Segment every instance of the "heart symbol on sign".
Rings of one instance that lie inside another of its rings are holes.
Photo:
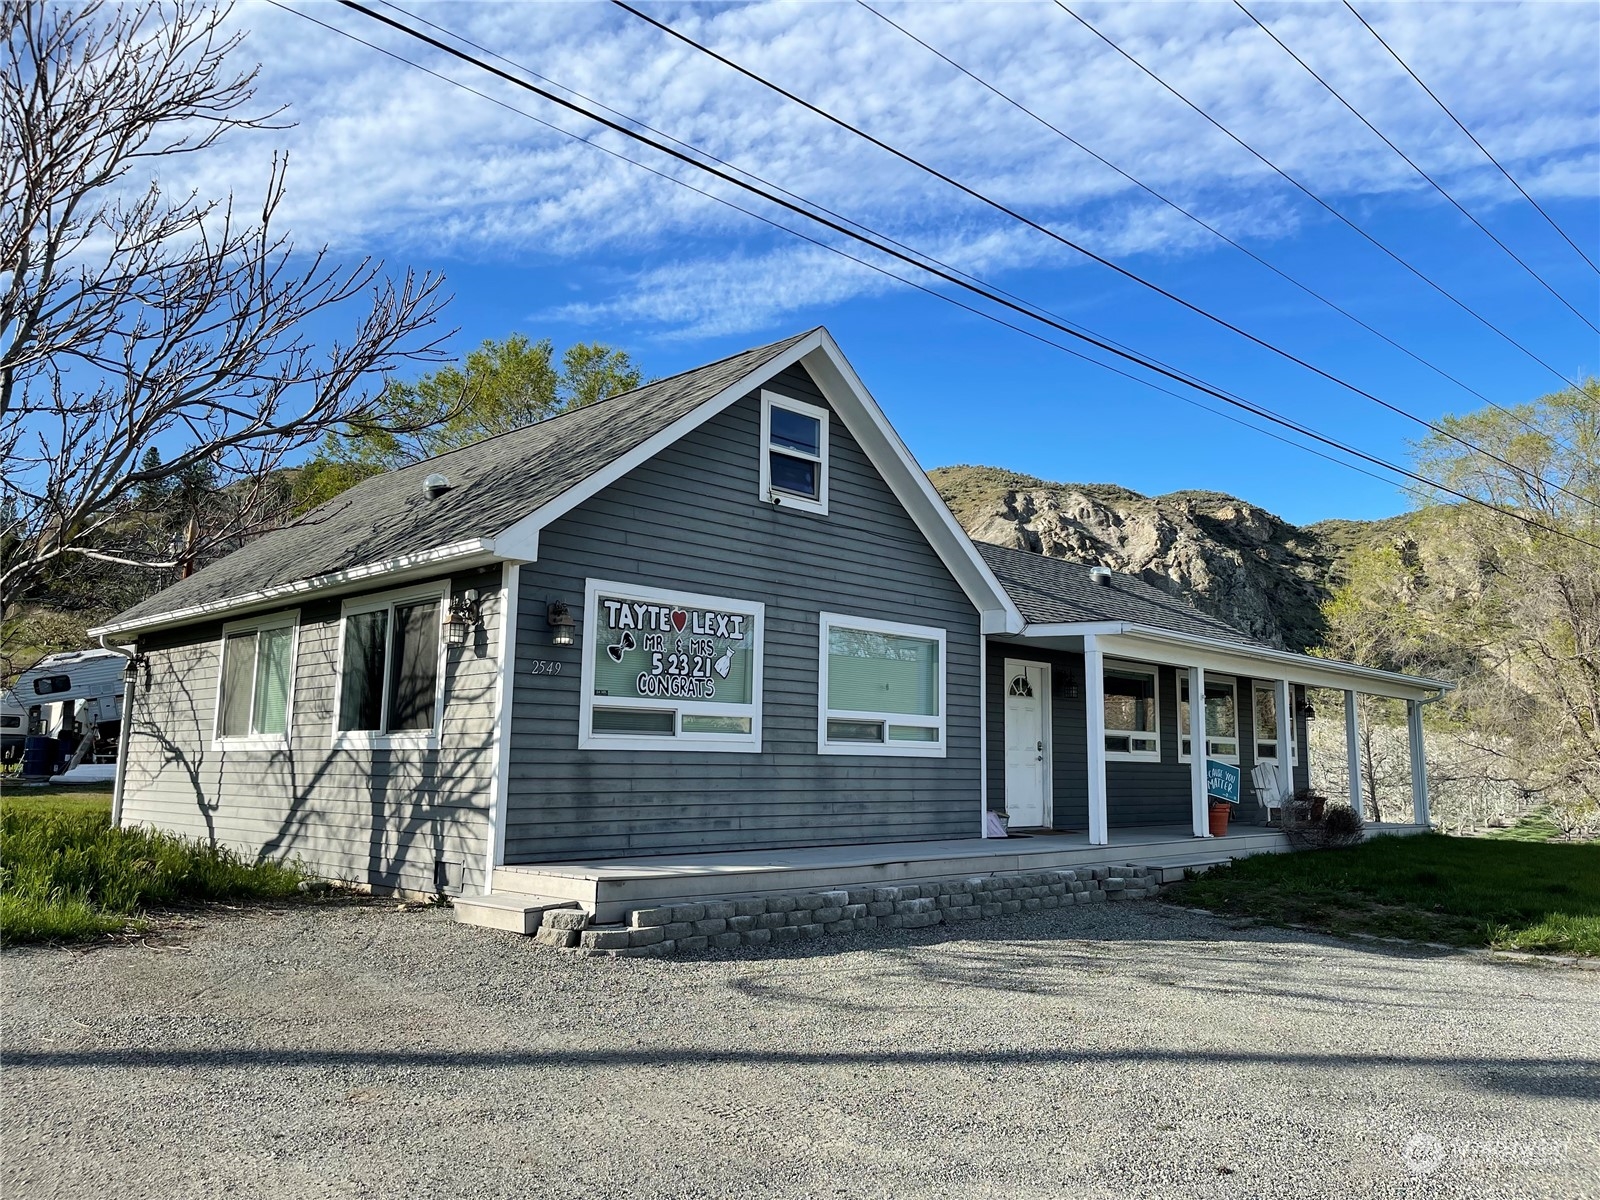
[[[682,633],[686,626],[687,622],[687,615],[685,611],[680,609],[674,609],[671,614],[671,622],[674,628],[677,632]]]

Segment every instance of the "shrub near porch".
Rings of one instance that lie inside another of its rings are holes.
[[[1174,899],[1217,911],[1321,928],[1335,934],[1366,933],[1459,945],[1600,956],[1600,844],[1556,844],[1430,836],[1379,837],[1349,848],[1251,857],[1213,870],[1174,889]]]

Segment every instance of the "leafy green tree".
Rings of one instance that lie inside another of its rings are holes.
[[[409,382],[391,380],[380,398],[372,421],[348,425],[325,439],[304,482],[305,497],[327,498],[364,477],[361,468],[394,469],[632,389],[642,383],[642,373],[627,353],[596,342],[572,344],[557,361],[552,341],[513,334],[501,341],[486,340],[459,365],[450,365]]]

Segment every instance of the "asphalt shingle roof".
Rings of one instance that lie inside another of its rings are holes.
[[[1233,642],[1248,647],[1273,648],[1133,575],[1113,571],[1111,587],[1094,583],[1090,575],[1091,566],[978,541],[977,548],[1027,622],[1040,624],[1120,621]]]
[[[407,467],[374,476],[282,528],[269,533],[121,613],[110,624],[148,619],[365,564],[374,563],[497,534],[602,469],[806,337],[809,331],[718,361]],[[424,494],[423,480],[435,471],[449,478],[452,489],[431,502]]]

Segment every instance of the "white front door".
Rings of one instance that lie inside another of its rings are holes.
[[[1009,826],[1013,828],[1041,827],[1049,822],[1050,751],[1048,719],[1049,669],[1046,665],[1007,660],[1005,664],[1005,803]]]

